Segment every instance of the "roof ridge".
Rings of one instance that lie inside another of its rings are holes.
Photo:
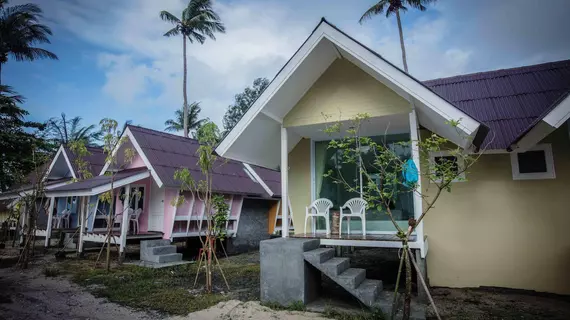
[[[193,138],[180,136],[178,135],[149,128],[136,125],[132,125],[130,124],[126,127],[142,129],[148,131],[149,131],[153,134],[158,135],[165,136],[187,142],[192,142],[199,143],[198,140]]]

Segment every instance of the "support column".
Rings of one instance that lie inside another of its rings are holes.
[[[80,223],[79,232],[79,236],[78,253],[80,257],[83,255],[84,237],[86,222],[85,212],[84,199],[86,199],[86,197],[79,197],[78,202],[79,200],[79,207],[78,205],[79,211]]]
[[[48,217],[46,233],[45,242],[45,247],[49,249],[52,228],[53,212],[54,207],[55,199],[54,197],[50,197],[50,203],[48,209]]]
[[[418,171],[418,175],[417,190],[419,192],[414,192],[413,196],[414,212],[414,218],[417,219],[420,217],[423,211],[423,204],[421,194],[422,190],[421,183],[421,178],[420,157],[418,145],[419,138],[419,130],[416,112],[415,108],[412,104],[412,110],[409,115],[410,128],[410,132],[412,144],[412,159]],[[424,246],[424,238],[423,225],[423,220],[416,228],[417,241],[420,245],[421,257],[425,258],[426,254]]]
[[[282,199],[282,224],[281,228],[282,232],[282,237],[286,239],[289,235],[289,219],[288,212],[289,214],[288,179],[288,152],[287,129],[281,125],[281,167],[280,165],[281,173],[281,183],[282,193],[281,191]]]
[[[25,233],[27,225],[28,219],[27,212],[27,205],[23,202],[20,209],[20,230],[18,230],[19,234],[19,245],[23,247],[25,240]]]
[[[123,200],[123,207],[121,227],[120,240],[120,260],[124,259],[124,254],[126,246],[127,235],[129,227],[129,213],[128,213],[130,198],[131,186],[130,184],[125,186],[126,190],[125,193],[125,197]]]

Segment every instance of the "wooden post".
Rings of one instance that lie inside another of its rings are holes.
[[[410,135],[412,142],[412,160],[413,160],[418,172],[417,191],[413,193],[414,217],[416,220],[420,217],[422,213],[422,209],[423,201],[421,196],[422,188],[421,190],[420,157],[418,143],[420,138],[419,136],[417,114],[414,106],[412,104],[412,110],[409,115],[410,129]],[[420,245],[421,258],[425,258],[426,253],[425,251],[424,244],[423,221],[422,221],[415,230],[417,237],[417,241]]]
[[[289,235],[288,220],[289,222],[288,212],[289,208],[288,197],[288,152],[287,129],[281,125],[281,186],[282,190],[281,194],[282,198],[282,227],[281,229],[283,238],[287,238]]]
[[[130,196],[131,188],[130,184],[125,186],[126,190],[125,193],[125,197],[123,200],[123,207],[121,227],[120,240],[120,257],[121,261],[124,257],[124,254],[126,246],[127,235],[129,227],[129,215],[128,211],[130,202]]]
[[[80,224],[79,232],[79,236],[78,253],[81,257],[83,253],[84,237],[86,222],[85,211],[83,202],[86,197],[79,197],[78,202],[79,200],[79,204],[78,206],[79,210]]]
[[[47,227],[45,239],[45,247],[49,249],[50,244],[50,240],[52,228],[53,212],[54,207],[55,199],[54,197],[50,197],[50,203],[48,209],[49,207],[48,216]]]

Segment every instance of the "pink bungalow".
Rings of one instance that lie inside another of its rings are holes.
[[[115,209],[116,216],[113,223],[114,232],[111,241],[119,245],[122,254],[129,239],[163,239],[172,241],[202,235],[206,226],[203,202],[189,192],[184,192],[184,202],[179,206],[171,205],[180,194],[180,182],[173,178],[177,169],[188,168],[196,182],[203,178],[197,163],[198,159],[196,152],[199,146],[196,140],[135,126],[128,126],[123,135],[127,140],[115,150],[118,158],[116,166],[106,163],[96,177],[51,189],[46,192],[46,196],[52,199],[49,206],[54,207],[54,198],[65,197],[77,197],[79,205],[80,229],[79,252],[82,252],[84,242],[105,242],[108,219],[109,204],[100,201],[99,196],[113,188],[116,194]],[[230,242],[237,249],[250,245],[256,246],[262,240],[269,237],[269,212],[278,205],[280,196],[280,173],[275,171],[232,160],[224,160],[222,164],[214,169],[213,184],[213,191],[224,195],[230,208],[230,214],[227,225]],[[136,156],[131,162],[125,163],[124,152],[128,147],[136,150]],[[114,181],[104,173],[116,171]],[[48,225],[47,235],[51,235],[51,224]],[[133,199],[128,203],[122,203],[125,198]],[[130,197],[136,191],[136,196]]]

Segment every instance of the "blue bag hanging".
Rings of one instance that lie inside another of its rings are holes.
[[[402,173],[404,181],[404,184],[410,187],[414,186],[417,182],[419,177],[418,176],[418,170],[413,160],[412,159],[408,159],[404,164]]]

